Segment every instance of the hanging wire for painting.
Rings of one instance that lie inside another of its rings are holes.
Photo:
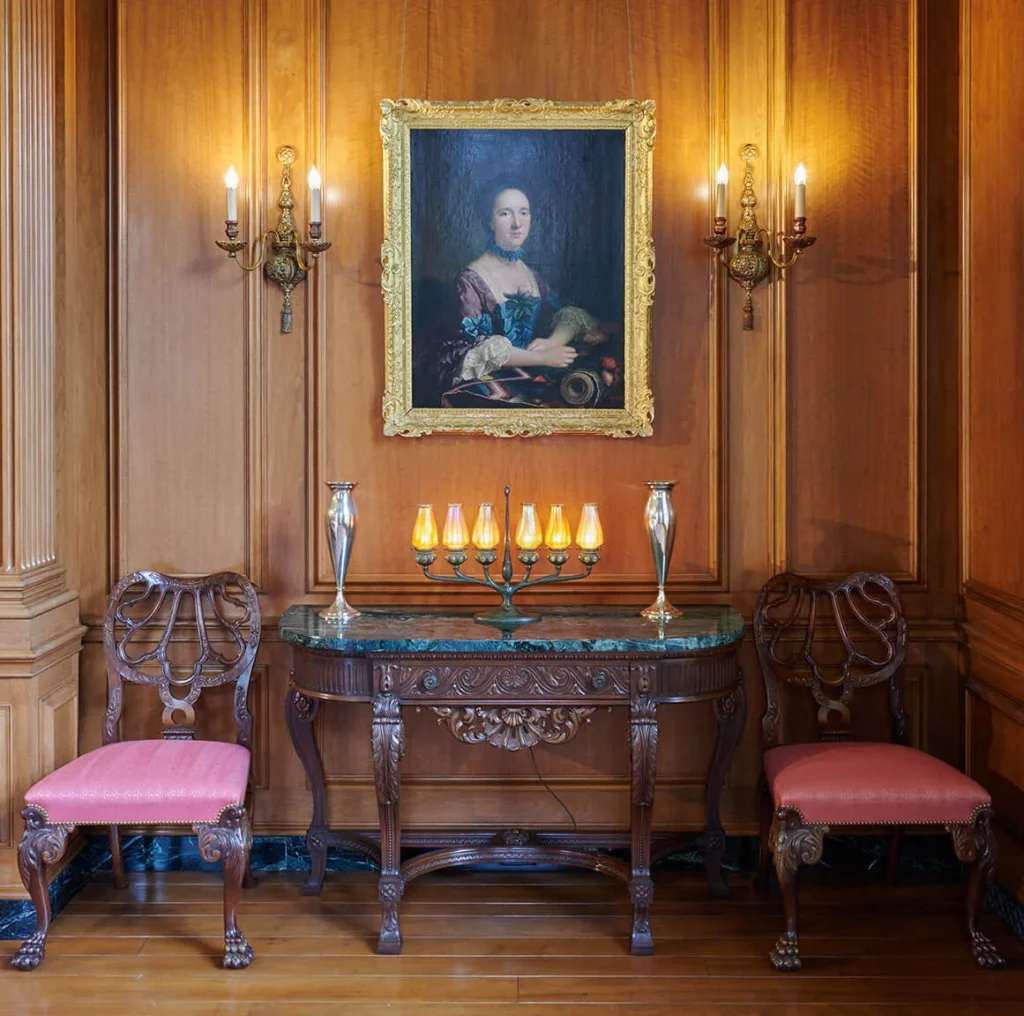
[[[630,0],[625,0],[627,31],[628,59],[629,69],[630,93],[630,97],[636,99],[634,73],[632,33],[631,30],[631,17]]]
[[[401,56],[398,62],[398,93],[394,98],[401,98],[403,93],[401,89],[406,85],[406,28],[409,24],[409,0],[405,0],[401,7]]]

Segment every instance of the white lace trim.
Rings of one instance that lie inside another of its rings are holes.
[[[503,366],[509,358],[514,347],[506,336],[495,335],[481,341],[466,352],[459,370],[457,380],[465,381],[485,377]]]

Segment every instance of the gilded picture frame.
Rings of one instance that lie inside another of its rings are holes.
[[[655,125],[653,101],[626,99],[600,103],[571,103],[535,99],[452,102],[383,99],[380,126],[384,159],[384,237],[381,255],[385,326],[384,434],[409,437],[452,432],[512,436],[582,433],[639,438],[653,433],[650,345],[655,259],[652,231],[652,165]],[[570,295],[564,299],[547,280],[548,273]]]

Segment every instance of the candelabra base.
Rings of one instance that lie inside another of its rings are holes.
[[[500,627],[517,627],[524,624],[536,622],[542,619],[538,616],[522,614],[518,609],[513,606],[505,607],[503,606],[490,611],[474,614],[474,620],[479,623],[494,625]]]
[[[682,616],[682,611],[671,604],[666,597],[664,590],[659,590],[656,600],[648,607],[641,611],[641,615],[650,620],[662,622]]]

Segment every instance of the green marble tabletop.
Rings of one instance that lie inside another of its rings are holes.
[[[404,609],[400,610],[365,609],[363,615],[343,625],[327,622],[319,616],[322,605],[301,604],[287,608],[278,626],[283,639],[303,647],[352,655],[426,653],[446,654],[527,653],[639,653],[651,655],[673,655],[721,647],[740,641],[744,633],[744,619],[731,605],[682,607],[684,616],[660,625],[623,608],[548,608],[541,610],[542,620],[510,630],[475,621],[471,612]]]

